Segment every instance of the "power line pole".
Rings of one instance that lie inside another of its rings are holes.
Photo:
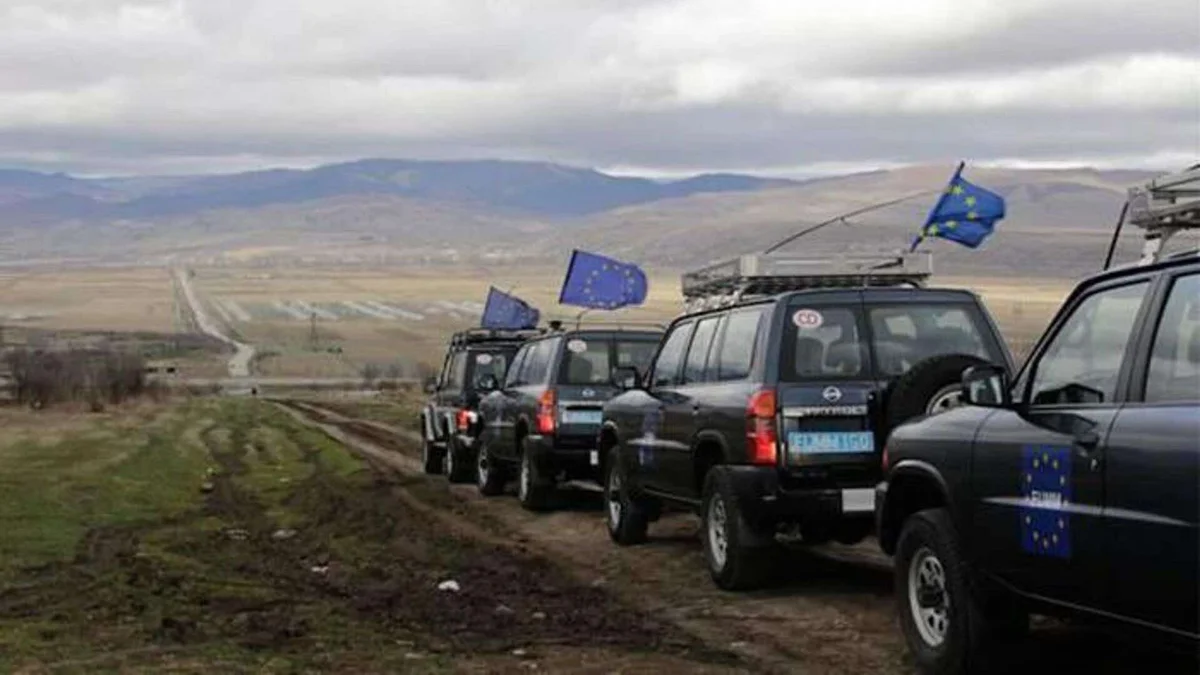
[[[319,343],[317,327],[317,315],[315,311],[310,313],[311,328],[310,331],[310,347],[313,352],[319,351]]]

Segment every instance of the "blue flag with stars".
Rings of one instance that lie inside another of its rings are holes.
[[[913,240],[912,251],[927,237],[937,237],[958,243],[973,249],[978,247],[993,232],[995,223],[1005,217],[1005,201],[1003,197],[993,192],[975,185],[962,178],[961,174],[965,165],[960,163],[946,190],[941,196],[930,213],[919,235]]]
[[[1022,549],[1028,554],[1066,559],[1071,557],[1070,513],[1068,508],[1072,497],[1071,470],[1071,448],[1059,446],[1027,446],[1022,449],[1021,491],[1022,505],[1020,509]]]
[[[561,304],[580,306],[593,309],[616,309],[621,307],[641,305],[645,300],[649,288],[645,273],[637,266],[600,255],[576,250],[572,254],[559,298]]]
[[[482,328],[508,330],[518,330],[535,328],[540,318],[539,310],[530,306],[521,299],[490,286],[481,322]]]

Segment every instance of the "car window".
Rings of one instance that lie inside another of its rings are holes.
[[[862,377],[865,372],[867,352],[860,325],[861,312],[845,307],[789,307],[781,375],[787,382],[813,378],[821,379]]]
[[[508,371],[505,380],[505,387],[507,388],[519,385],[528,359],[528,355],[532,348],[532,345],[524,345],[518,352],[513,361],[513,365]]]
[[[620,340],[616,342],[617,367],[636,367],[640,373],[646,373],[660,342],[656,339],[642,339],[640,340]]]
[[[1150,402],[1193,401],[1200,399],[1200,273],[1177,278],[1173,284],[1154,339],[1145,388],[1145,401]]]
[[[755,308],[731,312],[727,317],[716,360],[717,370],[717,379],[721,381],[739,380],[748,377],[752,364],[763,308]]]
[[[687,354],[682,382],[685,384],[705,381],[705,372],[714,337],[722,317],[716,316],[700,321],[695,330]]]
[[[467,363],[467,353],[464,351],[459,351],[452,355],[448,368],[446,380],[444,387],[449,391],[461,391],[464,385]]]
[[[559,340],[555,339],[546,339],[534,344],[526,363],[520,379],[525,384],[540,384],[544,382],[549,372]]]
[[[1004,355],[991,352],[980,328],[980,315],[973,305],[906,303],[873,307],[868,310],[875,345],[876,369],[882,376],[891,377],[902,375],[917,363],[927,358],[943,354],[968,354],[996,363],[1004,363]]]
[[[618,366],[634,366],[644,373],[658,343],[652,338],[640,338],[584,335],[569,338],[566,343],[558,380],[562,384],[586,385],[611,383],[613,370]],[[616,364],[612,360],[615,352]]]
[[[474,389],[482,378],[489,375],[493,377],[498,381],[502,381],[507,371],[509,360],[512,355],[512,349],[479,349],[470,351],[467,361],[468,369],[468,381]]]
[[[680,366],[684,352],[695,324],[689,321],[678,325],[668,334],[656,359],[653,367],[652,386],[657,387],[667,387],[677,385]]]
[[[1099,291],[1079,303],[1049,344],[1035,366],[1031,387],[1031,401],[1035,404],[1095,403],[1110,402],[1115,399],[1119,373],[1135,321],[1148,287],[1148,282],[1143,281],[1117,288]]]

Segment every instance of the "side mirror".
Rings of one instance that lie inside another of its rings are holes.
[[[437,391],[437,377],[431,377],[426,379],[423,385],[424,393],[431,394]]]
[[[622,390],[628,390],[640,388],[641,384],[641,375],[635,366],[621,366],[613,369],[612,378],[612,384]]]
[[[963,373],[962,382],[963,400],[966,404],[985,407],[1000,408],[1011,407],[1013,403],[1007,371],[1003,367],[989,364],[971,367]]]
[[[484,374],[477,379],[477,387],[480,391],[485,393],[495,391],[500,388],[500,383],[494,374]]]

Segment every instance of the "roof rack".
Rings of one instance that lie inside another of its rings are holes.
[[[747,299],[806,289],[908,286],[921,287],[932,274],[932,257],[928,251],[872,254],[845,254],[816,257],[774,253],[751,254],[720,262],[682,276],[682,288],[686,310],[690,312],[730,305]]]
[[[640,320],[617,320],[609,319],[589,320],[581,317],[569,320],[551,320],[548,324],[547,332],[561,332],[579,330],[599,330],[626,331],[665,330],[665,325],[659,322]]]
[[[544,334],[546,329],[524,329],[520,330],[475,328],[457,332],[451,336],[451,345],[456,346],[492,342],[504,342],[521,341]]]
[[[1130,188],[1126,208],[1128,222],[1144,230],[1144,239],[1141,264],[1153,263],[1161,259],[1164,246],[1171,237],[1183,230],[1200,230],[1200,163],[1188,169],[1156,178],[1143,186]],[[1120,230],[1120,223],[1114,235],[1114,245]],[[1108,258],[1111,262],[1111,250]]]

